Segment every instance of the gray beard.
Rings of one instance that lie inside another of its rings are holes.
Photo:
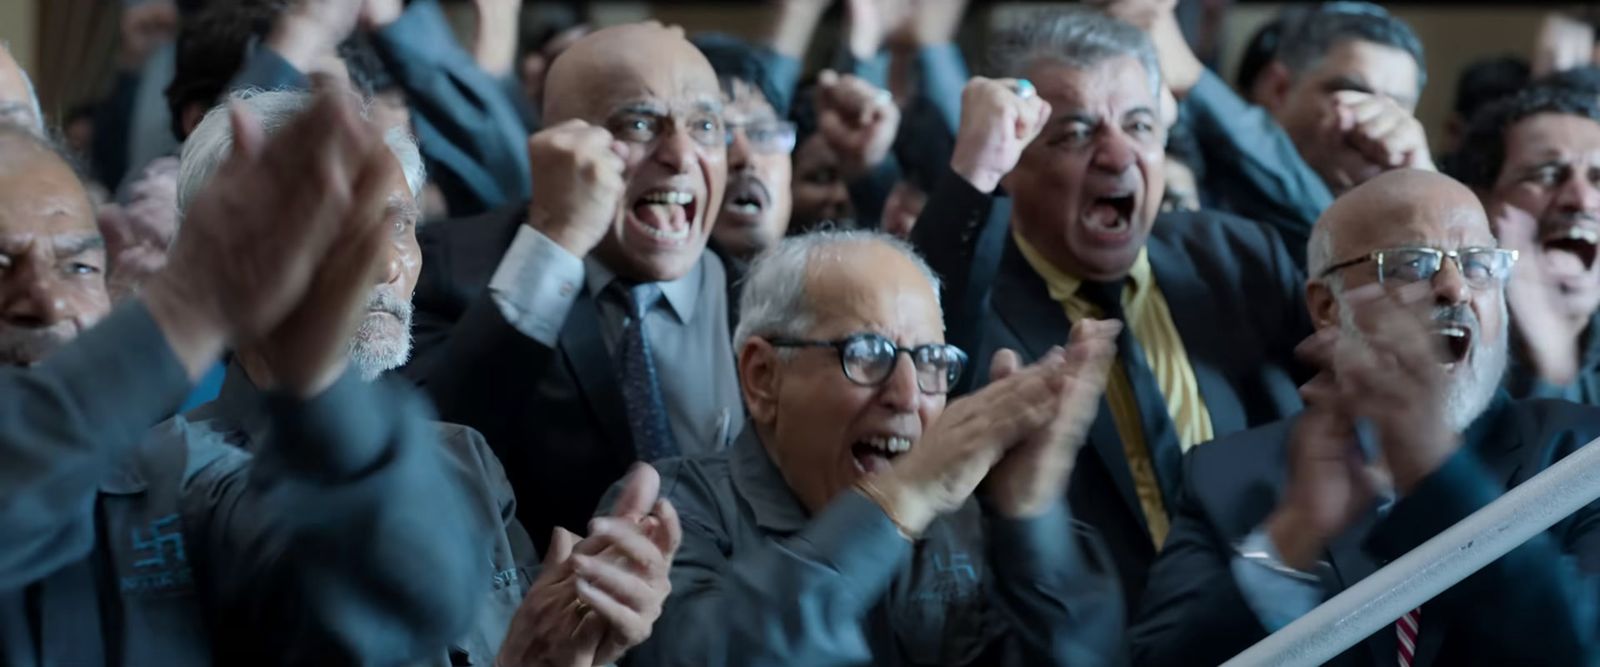
[[[374,381],[385,372],[402,366],[408,361],[412,346],[411,326],[413,307],[410,301],[397,297],[385,286],[375,290],[366,308],[370,312],[387,312],[399,320],[399,327],[369,315],[363,318],[351,339],[348,347],[350,364],[364,382]]]
[[[1466,360],[1447,375],[1443,411],[1447,427],[1454,433],[1463,433],[1489,406],[1499,389],[1508,363],[1507,332],[1509,315],[1503,298],[1500,303],[1500,327],[1498,331],[1485,331],[1480,326],[1475,328],[1472,350]],[[1353,311],[1344,300],[1341,291],[1336,289],[1333,294],[1340,307],[1341,337],[1366,345],[1364,334],[1355,326]]]

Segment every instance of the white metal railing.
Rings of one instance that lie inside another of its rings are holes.
[[[1320,665],[1393,623],[1406,612],[1421,605],[1578,510],[1600,498],[1600,439],[1596,439],[1435,537],[1332,598],[1226,663],[1224,667]]]

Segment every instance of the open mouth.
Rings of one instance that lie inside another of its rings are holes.
[[[1130,192],[1094,198],[1084,214],[1084,220],[1089,230],[1097,239],[1107,242],[1119,242],[1125,240],[1133,226],[1133,216],[1136,203],[1134,195]]]
[[[913,444],[911,439],[903,436],[890,436],[881,435],[867,437],[851,445],[851,453],[859,472],[866,474],[875,474],[888,470],[896,458],[910,450]]]
[[[1545,265],[1551,272],[1559,276],[1577,276],[1585,274],[1594,267],[1597,253],[1600,248],[1600,232],[1587,227],[1573,226],[1543,239],[1543,246]]]
[[[689,238],[697,206],[695,196],[688,191],[663,189],[648,192],[636,199],[631,208],[631,218],[638,229],[648,236],[663,244],[672,245],[680,244]]]
[[[1456,365],[1466,361],[1472,348],[1472,341],[1473,333],[1470,328],[1452,325],[1444,325],[1433,330],[1439,341],[1444,355],[1443,362],[1447,370],[1455,369]]]
[[[761,182],[753,177],[745,177],[738,179],[731,184],[723,206],[724,212],[751,219],[757,218],[770,204],[770,196],[767,190]]]

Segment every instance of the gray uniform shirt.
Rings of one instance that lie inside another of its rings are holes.
[[[816,516],[808,516],[752,430],[746,430],[729,450],[716,455],[662,462],[662,495],[674,503],[683,524],[683,540],[671,570],[672,591],[650,640],[629,655],[633,666],[653,666],[872,665],[894,667],[904,665],[1099,665],[1113,662],[1121,648],[1124,613],[1120,590],[1103,547],[1088,527],[1072,522],[1063,502],[1040,518],[1019,522],[987,515],[973,503],[934,523],[914,547],[874,502],[847,490]]]

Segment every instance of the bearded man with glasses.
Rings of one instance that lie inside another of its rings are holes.
[[[1497,247],[1484,206],[1469,188],[1437,173],[1400,169],[1383,173],[1338,198],[1310,234],[1307,301],[1318,330],[1299,350],[1322,373],[1300,390],[1308,407],[1295,417],[1220,438],[1188,454],[1170,537],[1153,567],[1132,635],[1134,664],[1219,664],[1425,542],[1600,435],[1600,409],[1557,400],[1513,400],[1501,387],[1510,341],[1505,293],[1518,253]],[[1591,665],[1599,654],[1600,502],[1567,518],[1328,662],[1335,666]]]
[[[685,531],[670,572],[672,590],[651,640],[629,655],[633,665],[1093,665],[1110,663],[1121,647],[1124,612],[1118,581],[1105,548],[1092,529],[1071,519],[1064,492],[1079,449],[1095,416],[1115,350],[1116,322],[1082,321],[1067,343],[1026,368],[1010,350],[997,353],[989,386],[946,406],[946,395],[966,367],[966,354],[944,342],[938,280],[906,243],[879,232],[828,231],[787,238],[753,264],[742,289],[738,368],[750,421],[730,449],[714,455],[661,462],[662,496],[677,508]]]

